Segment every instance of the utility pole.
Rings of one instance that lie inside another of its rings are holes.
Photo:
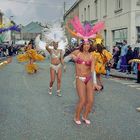
[[[64,0],[64,13],[65,15],[66,7],[66,2]]]
[[[63,4],[64,8],[63,20],[65,23],[65,16],[66,6],[66,2],[64,0],[64,6]]]

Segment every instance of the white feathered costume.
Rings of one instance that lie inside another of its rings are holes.
[[[42,34],[37,36],[35,40],[35,43],[38,50],[46,51],[44,52],[47,53],[46,50],[46,44],[47,46],[48,44],[49,48],[52,48],[52,46],[49,46],[51,43],[51,42],[55,41],[53,42],[58,42],[58,49],[61,49],[64,55],[65,51],[65,49],[68,44],[67,38],[66,38],[64,30],[61,26],[60,24],[54,24],[53,26],[48,28],[44,28],[44,31],[43,29]]]

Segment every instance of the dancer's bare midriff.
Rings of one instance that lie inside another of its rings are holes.
[[[51,64],[56,65],[57,65],[61,63],[61,60],[58,58],[51,58]]]

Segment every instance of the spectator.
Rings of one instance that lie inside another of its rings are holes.
[[[124,39],[123,44],[121,48],[121,58],[120,69],[121,67],[120,72],[126,72],[127,69],[126,56],[128,48],[127,41],[125,40]]]
[[[138,63],[138,68],[137,79],[137,83],[140,83],[140,63]],[[140,107],[137,107],[136,110],[140,112]]]
[[[140,83],[140,63],[138,63],[138,67],[137,78],[137,83]]]
[[[133,59],[133,54],[132,50],[130,46],[128,46],[128,50],[126,54],[126,58],[127,66],[127,74],[131,74],[131,63],[129,63],[128,64],[129,60]]]
[[[8,54],[9,56],[7,61],[9,62],[7,63],[11,63],[12,62],[13,50],[13,45],[10,45],[8,48]]]
[[[106,70],[106,78],[109,78],[110,74],[111,67],[112,65],[110,61],[108,61],[105,66]]]
[[[137,59],[138,57],[139,52],[139,48],[137,47],[135,47],[133,53],[133,59]],[[133,74],[137,74],[137,63],[135,62],[133,62]]]

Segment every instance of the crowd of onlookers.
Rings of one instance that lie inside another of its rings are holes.
[[[138,68],[138,63],[130,63],[128,62],[132,59],[140,59],[140,46],[137,46],[133,48],[130,45],[129,46],[125,40],[121,43],[116,43],[116,46],[114,46],[113,51],[114,64],[113,67],[114,68],[120,71],[121,72],[126,72],[128,74],[132,74],[130,73],[137,74]]]
[[[126,72],[128,74],[132,74],[130,73],[137,74],[137,79],[136,83],[140,83],[140,63],[135,62],[135,61],[132,63],[130,63],[130,60],[134,59],[138,59],[139,61],[140,57],[140,43],[135,44],[135,47],[132,48],[130,45],[129,46],[125,40],[121,43],[116,43],[116,46],[114,46],[113,51],[114,64],[113,67],[114,68],[120,71],[121,72]],[[137,107],[136,110],[139,111],[140,111],[140,107]]]
[[[130,73],[137,74],[138,72],[138,65],[140,64],[133,62],[134,63],[130,63],[128,62],[132,59],[140,59],[140,46],[136,46],[133,49],[129,44],[128,46],[127,41],[124,40],[122,43],[116,43],[116,44],[113,48],[113,64],[113,68],[119,70],[121,72],[126,72],[128,74],[132,74]],[[21,53],[23,47],[27,45],[18,45],[11,43],[11,44],[7,42],[8,43],[4,43],[0,44],[0,58],[3,57],[11,56],[16,55],[20,53]],[[67,55],[74,49],[78,48],[77,45],[74,45],[74,47],[68,47],[66,50],[65,55]],[[109,66],[105,69],[110,69],[112,66],[108,65]],[[32,42],[34,44],[33,40],[31,40]],[[139,45],[140,45],[140,43],[138,44]]]
[[[0,57],[5,57],[13,55],[17,55],[21,50],[21,49],[23,46],[24,45],[19,45],[7,43],[1,43],[0,46]]]

